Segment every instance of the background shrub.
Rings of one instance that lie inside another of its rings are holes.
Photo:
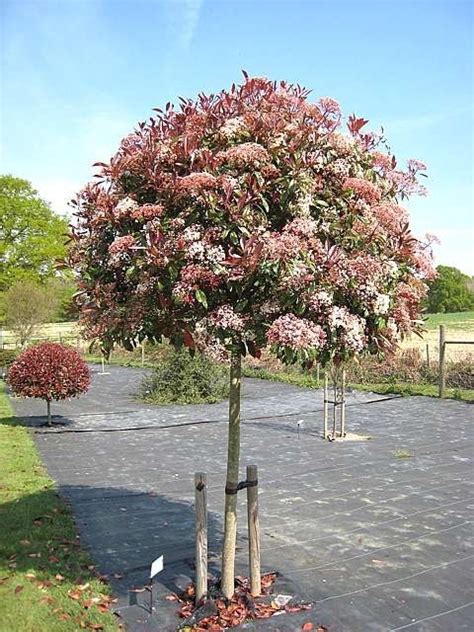
[[[214,403],[228,397],[228,370],[226,366],[216,363],[205,356],[197,353],[192,357],[188,350],[184,348],[176,351],[168,347],[167,352],[161,356],[160,362],[152,374],[144,380],[142,387],[142,398],[146,401],[158,404],[181,404]]]

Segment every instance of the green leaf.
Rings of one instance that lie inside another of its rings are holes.
[[[208,308],[208,304],[206,295],[202,290],[198,289],[195,292],[195,296],[197,301],[201,304],[207,309]]]

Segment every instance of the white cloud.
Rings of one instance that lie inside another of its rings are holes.
[[[203,0],[174,0],[169,6],[169,11],[168,15],[170,20],[171,29],[174,34],[180,49],[184,52],[188,50],[191,45],[195,31],[197,27],[203,2]]]

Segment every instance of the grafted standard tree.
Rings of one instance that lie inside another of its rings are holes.
[[[352,115],[344,123],[337,102],[327,97],[311,103],[302,87],[245,76],[244,84],[215,95],[199,95],[195,101],[182,99],[178,110],[170,104],[124,139],[109,163],[98,163],[98,178],[78,195],[70,263],[78,273],[82,292],[78,297],[85,334],[109,347],[115,342],[130,347],[144,339],[160,341],[164,336],[177,346],[203,347],[231,358],[231,374],[222,587],[227,598],[233,594],[236,527],[236,487],[239,479],[241,357],[248,353],[256,356],[267,345],[286,363],[341,362],[362,352],[381,353],[394,347],[399,336],[418,328],[419,305],[426,292],[425,278],[432,276],[429,246],[414,238],[409,230],[407,212],[399,203],[410,194],[424,192],[416,177],[426,167],[413,159],[403,171],[377,134],[363,131],[367,121]]]
[[[19,396],[45,399],[47,406],[47,423],[51,427],[51,401],[67,399],[78,396],[88,390],[90,383],[90,375],[88,367],[77,352],[73,349],[60,344],[46,342],[31,347],[24,351],[12,364],[8,373],[8,383],[14,393]]]

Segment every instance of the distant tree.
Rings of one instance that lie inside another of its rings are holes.
[[[427,310],[431,313],[459,312],[474,309],[474,292],[470,289],[469,284],[471,281],[470,277],[454,267],[441,265],[436,268],[438,276],[429,282],[429,292],[427,298]]]
[[[52,317],[52,321],[57,322],[62,322],[74,320],[78,318],[77,308],[73,299],[78,289],[74,281],[70,276],[62,274],[60,277],[56,277],[50,280],[45,284],[48,291],[55,301],[55,311]]]
[[[9,175],[1,175],[0,180],[0,291],[4,291],[18,280],[42,281],[54,275],[56,259],[66,256],[65,235],[68,231],[67,221],[53,212],[47,203],[40,198],[37,192],[28,181]]]
[[[30,281],[20,281],[11,286],[9,290],[5,293],[4,304],[6,325],[16,334],[18,341],[22,347],[37,333],[38,327],[49,321],[56,311],[57,301],[55,294],[50,291],[45,287],[40,286]]]
[[[8,384],[16,395],[44,399],[47,404],[48,425],[51,425],[51,412],[50,405],[52,400],[61,400],[75,397],[88,390],[90,383],[90,376],[89,369],[80,356],[74,349],[55,343],[48,342],[31,347],[25,351],[14,361],[9,370],[8,377]]]

